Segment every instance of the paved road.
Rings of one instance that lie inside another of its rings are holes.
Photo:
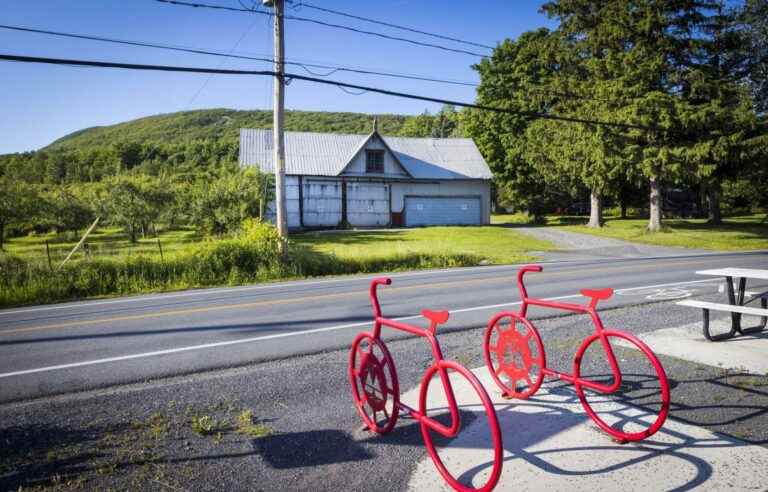
[[[371,319],[367,291],[370,275],[196,291],[0,311],[0,402],[16,400],[243,364],[345,346]],[[580,261],[545,264],[545,273],[530,275],[529,293],[539,297],[571,297],[584,287],[611,287],[622,290],[605,307],[645,302],[686,293],[672,288],[715,290],[717,282],[694,275],[695,270],[726,266],[767,267],[768,253],[737,253],[681,256],[671,258]],[[444,329],[459,329],[483,325],[494,311],[519,300],[514,281],[515,265],[393,274],[393,285],[383,290],[381,298],[385,315],[394,318],[414,316],[422,307],[451,309],[452,317]]]

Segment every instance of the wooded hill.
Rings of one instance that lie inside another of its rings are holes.
[[[241,111],[229,109],[206,109],[156,115],[108,126],[94,127],[81,130],[60,138],[41,150],[46,151],[85,150],[97,147],[133,143],[161,142],[186,143],[196,140],[221,139],[237,141],[240,128],[272,128],[272,110]],[[322,112],[302,111],[287,111],[285,118],[286,131],[297,131],[361,134],[371,132],[373,115],[357,113]],[[403,115],[377,115],[381,133],[394,135],[399,134],[407,118]]]

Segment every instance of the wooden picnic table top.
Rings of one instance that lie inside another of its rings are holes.
[[[694,273],[701,275],[748,278],[764,280],[768,280],[768,270],[743,268],[723,268],[719,269],[713,269],[697,271]]]

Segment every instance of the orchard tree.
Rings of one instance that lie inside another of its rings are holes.
[[[46,204],[47,214],[53,226],[60,231],[70,231],[75,234],[80,230],[84,229],[94,221],[95,215],[90,205],[82,197],[74,187],[60,186],[45,195],[44,197]]]
[[[235,232],[246,218],[260,217],[260,211],[271,198],[271,193],[267,190],[272,190],[271,181],[268,177],[254,168],[248,168],[232,173],[225,173],[220,177],[211,181],[207,180],[202,180],[196,183],[190,193],[191,197],[190,210],[191,220],[201,232],[209,234],[220,235]]]
[[[110,222],[121,225],[129,235],[130,241],[135,243],[141,232],[145,237],[154,226],[167,205],[173,201],[172,189],[163,182],[155,178],[144,175],[129,176],[125,175],[112,178],[104,182],[107,191],[106,195],[102,194],[104,203]]]
[[[32,222],[38,211],[40,200],[36,190],[31,186],[21,182],[9,179],[4,177],[0,177],[0,251],[4,246],[4,241],[6,228]]]

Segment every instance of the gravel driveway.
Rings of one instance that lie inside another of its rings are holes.
[[[541,252],[537,254],[548,260],[610,258],[633,258],[671,256],[694,254],[711,253],[711,251],[695,249],[657,246],[629,242],[616,239],[566,231],[552,227],[520,227],[516,230],[539,239],[552,242],[562,250],[554,252]]]

